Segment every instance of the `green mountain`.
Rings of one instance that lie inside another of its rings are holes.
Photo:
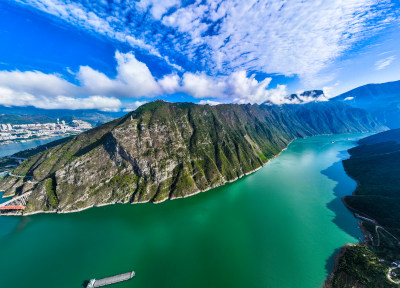
[[[30,213],[41,211],[66,212],[117,202],[123,203],[156,202],[185,197],[198,193],[234,180],[259,168],[283,149],[295,138],[322,134],[379,131],[386,129],[362,110],[353,108],[341,103],[329,102],[312,103],[301,105],[241,105],[231,104],[212,106],[187,103],[168,103],[161,101],[156,101],[144,105],[123,117],[83,133],[66,142],[36,154],[26,160],[14,170],[12,174],[28,176],[24,178],[9,176],[0,179],[0,187],[8,196],[20,194],[32,189],[25,212]]]
[[[333,98],[334,101],[341,101],[354,107],[364,109],[368,111],[380,121],[390,128],[400,128],[400,81],[396,81],[380,84],[370,84],[359,87]]]
[[[326,287],[344,288],[349,287],[399,287],[400,282],[396,284],[388,280],[389,268],[396,267],[391,263],[400,259],[400,176],[400,128],[380,133],[360,140],[358,146],[349,150],[351,157],[342,162],[347,174],[357,181],[358,185],[353,195],[344,197],[343,201],[349,209],[361,219],[360,226],[364,236],[364,243],[345,247],[342,250],[335,269]],[[392,268],[392,281],[399,281],[400,268]]]

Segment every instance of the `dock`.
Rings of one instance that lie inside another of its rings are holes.
[[[136,272],[133,271],[129,272],[113,276],[97,280],[98,279],[91,279],[87,286],[87,288],[97,287],[101,287],[117,283],[125,281],[132,279],[135,275],[135,273]]]

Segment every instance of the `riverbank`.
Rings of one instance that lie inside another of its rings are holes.
[[[59,136],[56,137],[44,139],[35,139],[30,141],[24,142],[13,143],[2,145],[0,151],[0,157],[10,156],[21,151],[22,151],[34,148],[54,141],[59,139],[63,139],[65,137]]]
[[[0,142],[0,146],[12,144],[25,143],[31,141],[37,141],[51,139],[57,137],[66,137],[71,135],[73,134],[67,134],[60,136],[61,135],[54,136],[56,135],[52,136],[38,137],[23,139],[24,140],[12,140],[4,141]]]
[[[340,264],[334,268],[325,284],[327,288],[358,287],[398,287],[396,281],[392,280],[390,276],[393,267],[397,267],[397,262],[400,258],[400,231],[398,223],[400,218],[398,198],[400,190],[400,129],[384,132],[361,139],[358,143],[359,145],[349,150],[351,157],[343,162],[346,174],[357,182],[357,186],[351,196],[347,196],[342,199],[345,207],[359,218],[359,226],[364,238],[361,242],[346,249],[336,257],[335,262]]]
[[[63,210],[58,209],[52,210],[40,210],[24,213],[26,212],[11,213],[3,214],[10,216],[28,216],[43,213],[50,214],[48,213],[63,214],[74,213],[83,211],[92,208],[100,207],[117,204],[125,204],[129,203],[134,204],[139,204],[148,203],[159,204],[164,202],[168,200],[172,200],[188,198],[198,194],[204,192],[223,186],[227,184],[232,183],[259,170],[269,163],[272,160],[279,156],[283,151],[287,150],[290,144],[299,138],[296,138],[288,142],[287,146],[278,153],[269,159],[259,167],[241,175],[231,180],[225,180],[224,182],[218,183],[207,188],[208,189],[193,191],[193,192],[182,197],[173,197],[165,198],[161,200],[157,201],[142,201],[130,202],[129,200],[123,201],[114,201],[105,203],[101,203],[89,205],[77,209]],[[309,136],[302,139],[307,139],[312,137],[316,137],[331,136],[336,134],[323,134],[319,135]],[[345,133],[339,135],[349,135],[352,133]]]
[[[347,248],[352,246],[355,244],[347,244],[340,248],[340,249],[339,253],[335,256],[333,269],[332,270],[325,282],[322,288],[332,288],[333,286],[334,276],[337,271],[338,271],[339,263],[340,259],[343,257],[346,252]]]

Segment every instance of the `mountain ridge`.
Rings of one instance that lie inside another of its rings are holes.
[[[26,175],[25,179],[8,176],[0,180],[0,189],[6,190],[5,196],[17,195],[27,191],[33,190],[24,213],[32,213],[44,211],[55,212],[68,212],[117,202],[122,203],[161,202],[168,199],[183,198],[224,184],[258,169],[283,150],[292,141],[297,138],[323,134],[380,131],[386,128],[372,118],[364,110],[349,107],[341,103],[325,102],[296,105],[250,105],[224,104],[215,106],[201,105],[190,103],[172,103],[157,101],[143,105],[129,114],[83,133],[62,144],[35,155],[24,162],[14,170],[15,174]],[[28,176],[36,180],[39,184],[28,183]]]
[[[396,81],[377,84],[369,84],[358,87],[335,97],[330,99],[333,101],[341,101],[353,107],[364,109],[368,111],[380,121],[391,129],[400,128],[400,81]]]

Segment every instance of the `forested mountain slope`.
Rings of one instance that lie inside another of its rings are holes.
[[[20,194],[32,189],[25,213],[41,211],[66,212],[104,204],[119,202],[156,202],[188,196],[234,180],[260,167],[283,149],[295,138],[322,134],[379,131],[386,129],[366,112],[337,102],[324,102],[299,105],[241,105],[231,104],[212,106],[187,103],[168,103],[161,101],[156,101],[144,105],[123,117],[83,133],[62,144],[37,154],[25,161],[15,169],[14,174],[28,176],[24,178],[8,176],[0,180],[0,189],[6,190],[6,195]]]

